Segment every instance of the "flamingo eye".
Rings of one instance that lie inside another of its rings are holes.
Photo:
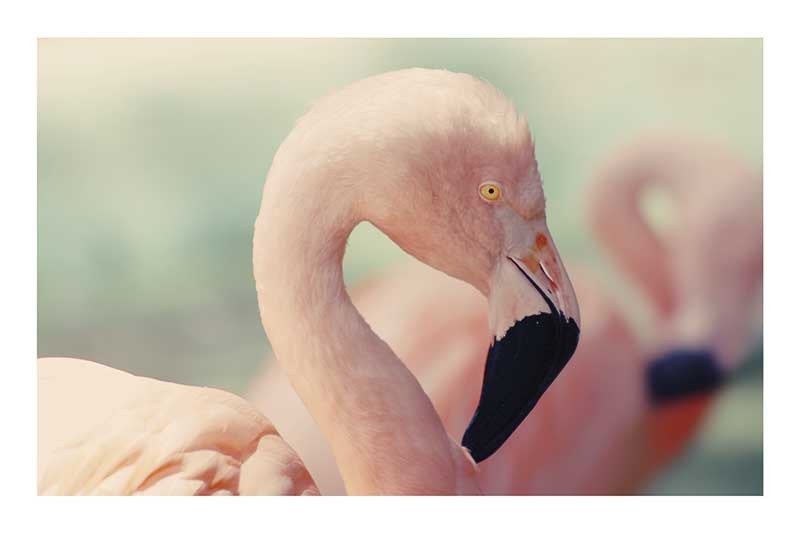
[[[482,198],[487,201],[491,202],[495,202],[501,198],[501,190],[498,184],[493,182],[486,182],[480,185],[479,192]]]

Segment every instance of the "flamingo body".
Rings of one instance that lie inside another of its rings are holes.
[[[43,358],[38,360],[38,491],[44,495],[265,495],[318,494],[317,489],[303,464],[266,418],[244,400],[230,393],[212,388],[187,386],[140,377],[93,362],[68,358]]]

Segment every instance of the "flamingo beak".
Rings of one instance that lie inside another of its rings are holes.
[[[476,411],[462,438],[462,443],[477,463],[496,452],[523,421],[572,356],[578,344],[580,323],[579,312],[575,294],[562,263],[545,227],[541,227],[536,233],[534,245],[518,254],[506,257],[498,266],[489,294],[490,320],[494,338],[488,352],[480,398]]]
[[[651,361],[646,368],[646,380],[648,396],[652,404],[656,406],[662,406],[680,401],[689,397],[711,393],[722,385],[725,375],[712,350],[700,348],[676,348]]]

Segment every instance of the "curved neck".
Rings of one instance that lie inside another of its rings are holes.
[[[254,267],[262,322],[281,366],[330,444],[347,489],[350,494],[383,494],[476,493],[475,469],[461,449],[447,435],[428,397],[410,372],[361,317],[346,292],[342,274],[342,260],[348,235],[361,218],[341,199],[344,194],[324,190],[332,180],[301,179],[276,173],[274,167],[267,182],[254,236]]]
[[[638,286],[650,299],[660,316],[667,317],[675,311],[677,305],[670,268],[669,257],[665,246],[642,213],[640,202],[648,186],[659,181],[660,175],[657,171],[661,168],[656,161],[631,166],[626,160],[605,168],[601,179],[597,179],[591,188],[589,209],[593,231],[616,263],[633,278]]]

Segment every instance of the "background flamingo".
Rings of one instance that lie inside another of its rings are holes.
[[[544,199],[528,126],[505,97],[490,85],[468,75],[412,68],[358,81],[320,101],[301,119],[278,151],[270,170],[255,231],[253,261],[262,321],[290,378],[330,443],[350,493],[419,494],[479,493],[475,463],[491,455],[514,430],[571,356],[577,342],[579,316],[574,294],[544,221]],[[50,391],[39,414],[45,440],[40,454],[41,490],[130,492],[156,490],[203,492],[241,490],[231,478],[253,487],[249,476],[272,474],[275,462],[260,452],[263,440],[273,436],[269,423],[232,396],[202,401],[207,391],[135,378],[95,364],[44,359],[41,388]],[[358,220],[370,220],[413,254],[471,283],[488,295],[492,313],[489,330],[494,336],[478,407],[459,446],[448,437],[430,401],[412,375],[358,314],[344,290],[341,263],[347,236]],[[279,442],[282,459],[278,486],[286,491],[294,485],[286,465],[314,491],[294,456]],[[83,420],[55,425],[63,410],[58,400],[84,385],[75,410]],[[205,475],[196,473],[189,455],[205,442],[219,449],[203,457]],[[221,404],[246,420],[223,413],[218,420],[206,420],[205,411]],[[233,423],[234,440],[225,442],[229,423]],[[154,400],[163,414],[152,419]],[[108,393],[115,400],[98,407]],[[201,417],[197,426],[183,419]]]
[[[591,225],[599,239],[647,297],[651,319],[629,325],[634,310],[606,294],[597,276],[571,263],[583,318],[583,339],[572,362],[529,417],[501,450],[486,462],[480,473],[481,487],[489,493],[619,493],[639,490],[659,468],[681,451],[705,415],[716,383],[698,383],[695,390],[680,390],[703,376],[708,367],[702,354],[708,352],[725,373],[736,367],[746,352],[761,279],[761,242],[760,177],[738,158],[709,143],[664,137],[643,139],[615,151],[600,168],[589,197]],[[450,432],[464,425],[471,415],[463,391],[475,391],[483,371],[483,354],[488,341],[481,326],[487,319],[486,304],[477,292],[424,266],[411,263],[368,280],[354,289],[353,300],[368,322],[390,344],[418,378]],[[343,489],[326,443],[276,365],[268,363],[248,394],[256,405],[284,405],[277,418],[287,437],[307,462],[324,494],[338,494]],[[660,186],[672,197],[671,225],[657,229],[642,213],[642,199]],[[658,400],[648,393],[647,379],[661,378],[661,386],[676,392],[672,398]],[[718,203],[712,191],[738,191]],[[724,239],[730,231],[741,231],[740,238]],[[681,330],[694,323],[705,330]]]

